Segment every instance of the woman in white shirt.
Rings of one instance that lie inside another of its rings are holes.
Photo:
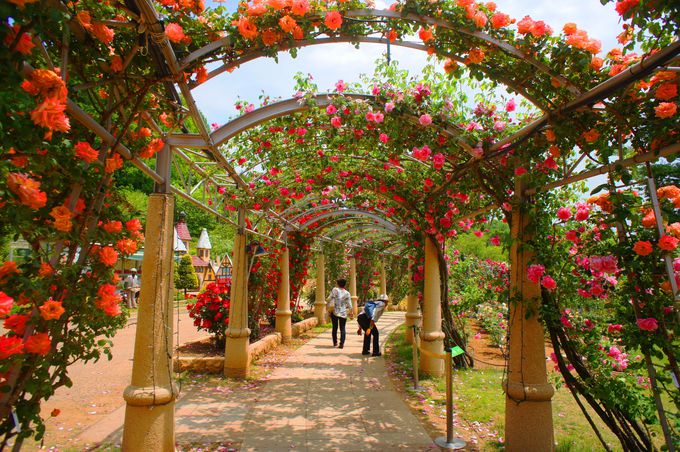
[[[348,316],[352,311],[352,303],[350,293],[345,289],[346,283],[346,279],[337,279],[337,286],[333,288],[327,300],[327,309],[330,315],[332,326],[332,338],[334,347],[338,345],[338,340],[337,336],[338,326],[340,329],[340,337],[339,348],[343,348],[346,336],[346,321]]]

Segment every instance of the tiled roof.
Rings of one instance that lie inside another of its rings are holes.
[[[210,264],[197,256],[193,255],[191,257],[192,261],[192,265],[195,267],[208,267],[209,265]]]
[[[176,228],[178,233],[178,237],[183,241],[191,241],[192,239],[186,223],[186,222],[182,221],[178,221],[176,225]]]

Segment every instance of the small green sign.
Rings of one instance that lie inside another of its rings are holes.
[[[456,346],[451,349],[452,358],[453,357],[455,357],[465,353],[463,349],[461,347],[457,346]]]

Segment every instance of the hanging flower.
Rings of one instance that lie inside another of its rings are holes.
[[[174,43],[179,43],[183,41],[186,37],[185,33],[181,25],[176,23],[172,22],[165,25],[165,34],[170,41]]]
[[[677,111],[677,107],[676,103],[672,102],[661,102],[655,109],[655,116],[662,119],[669,118],[675,115],[676,111]]]

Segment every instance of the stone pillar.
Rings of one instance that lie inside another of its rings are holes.
[[[247,304],[248,292],[247,286],[249,265],[248,260],[249,256],[246,252],[246,237],[244,229],[240,228],[234,239],[232,279],[230,298],[229,325],[226,334],[225,359],[224,366],[224,375],[230,377],[244,378],[248,376],[250,364],[250,356],[248,351],[250,331],[248,327],[248,308]]]
[[[353,315],[355,319],[358,314],[358,298],[356,286],[356,259],[352,256],[349,261],[350,266],[349,275],[349,291],[351,295]]]
[[[515,189],[516,197],[512,212],[511,225],[512,244],[510,252],[511,282],[511,297],[518,301],[511,301],[509,315],[509,355],[507,379],[503,384],[506,395],[505,429],[506,451],[550,451],[554,449],[554,441],[551,402],[554,390],[547,380],[544,330],[537,315],[540,303],[540,286],[528,280],[526,270],[534,254],[524,245],[530,237],[525,229],[528,224],[526,198],[521,197],[525,187],[518,182]]]
[[[291,319],[292,313],[290,309],[290,295],[289,272],[289,251],[286,246],[282,251],[279,257],[280,280],[278,292],[276,316],[276,331],[281,334],[283,343],[289,343],[292,337],[292,328]]]
[[[440,275],[437,244],[427,236],[425,242],[425,264],[423,306],[423,327],[420,334],[422,348],[436,354],[442,354],[444,350],[443,342],[444,336],[442,328]],[[432,376],[442,376],[444,372],[444,360],[433,358],[423,354],[420,363],[420,368],[422,372]]]
[[[380,273],[380,294],[384,294],[387,295],[386,279],[386,275],[384,262],[385,261],[381,260],[379,269]],[[385,310],[389,311],[393,308],[389,299],[387,300]]]
[[[153,193],[149,196],[145,237],[142,279],[137,322],[131,384],[125,390],[123,396],[126,403],[122,450],[134,452],[138,451],[167,452],[174,451],[174,407],[177,390],[172,379],[173,323],[173,282],[174,230],[173,226],[174,198],[172,194]]]
[[[420,327],[422,323],[422,315],[419,310],[418,301],[418,296],[414,293],[409,293],[407,296],[407,311],[405,315],[406,335],[406,339],[409,343],[413,343],[414,339],[413,332],[413,325]]]
[[[317,257],[317,269],[316,290],[315,313],[319,326],[327,323],[326,318],[325,279],[325,261],[323,253],[319,253]]]

